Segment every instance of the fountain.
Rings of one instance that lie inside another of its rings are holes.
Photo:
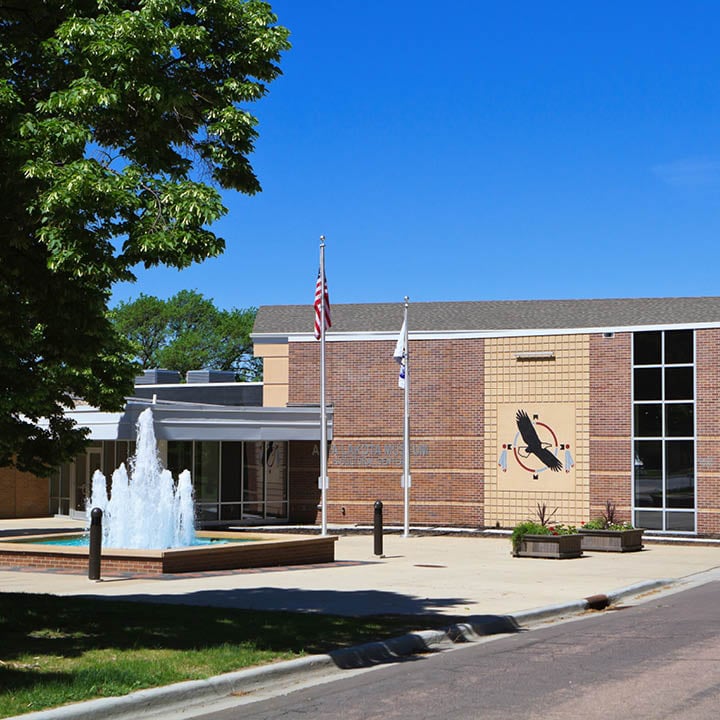
[[[188,469],[181,472],[176,486],[169,470],[163,468],[158,453],[154,430],[152,410],[148,408],[138,416],[136,455],[130,459],[130,474],[123,463],[113,473],[110,499],[105,476],[98,470],[93,474],[91,496],[87,502],[86,530],[90,525],[90,514],[93,507],[103,510],[103,546],[110,548],[159,549],[187,547],[196,543],[192,481]]]
[[[106,479],[101,472],[94,473],[90,498],[87,504],[87,524],[89,528],[91,508],[98,507],[103,510],[102,567],[105,573],[161,574],[322,563],[333,562],[336,536],[306,536],[283,534],[196,531],[194,525],[194,506],[190,472],[186,470],[180,473],[176,487],[170,472],[162,467],[158,454],[151,411],[148,407],[138,418],[136,456],[130,460],[130,474],[122,464],[113,474],[109,497]],[[8,538],[0,541],[0,567],[87,571],[89,560],[88,547],[77,544],[84,534]],[[70,545],[54,544],[58,541],[69,541]]]

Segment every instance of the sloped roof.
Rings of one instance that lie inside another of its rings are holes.
[[[599,328],[681,325],[720,323],[720,297],[642,298],[620,299],[444,302],[427,302],[409,303],[412,332],[456,332]],[[402,322],[403,303],[373,303],[369,304],[332,304],[332,329],[328,332],[397,332]],[[252,334],[273,335],[312,333],[314,318],[312,305],[277,305],[259,307]]]

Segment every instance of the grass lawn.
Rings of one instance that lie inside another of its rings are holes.
[[[448,619],[387,617],[352,618],[304,613],[270,612],[137,603],[28,594],[0,593],[0,718],[99,697],[122,695],[143,688],[208,677],[226,672],[400,635],[406,632],[448,625]]]

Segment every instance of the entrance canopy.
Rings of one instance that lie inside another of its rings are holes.
[[[90,429],[89,440],[135,440],[137,419],[140,413],[150,407],[153,413],[156,439],[174,441],[191,440],[202,441],[207,440],[230,441],[255,440],[293,440],[320,441],[321,412],[319,406],[251,407],[206,404],[129,398],[123,412],[113,413],[103,412],[91,406],[78,406],[65,414],[79,425]],[[332,408],[328,406],[328,439],[332,440],[333,415]]]

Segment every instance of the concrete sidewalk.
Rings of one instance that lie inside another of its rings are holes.
[[[449,616],[506,615],[534,608],[560,604],[653,580],[675,580],[720,567],[720,546],[706,546],[647,543],[642,553],[588,553],[581,559],[561,561],[511,557],[509,537],[426,535],[412,535],[408,539],[394,533],[384,536],[384,557],[374,557],[372,535],[342,535],[336,544],[336,563],[321,566],[217,572],[152,577],[104,575],[101,582],[90,581],[83,575],[54,572],[0,570],[0,591],[78,595],[95,595],[125,599],[255,609],[286,610],[349,615],[392,614],[440,614]],[[48,530],[78,527],[77,521],[44,518],[32,521],[0,521],[0,537],[24,530]]]

